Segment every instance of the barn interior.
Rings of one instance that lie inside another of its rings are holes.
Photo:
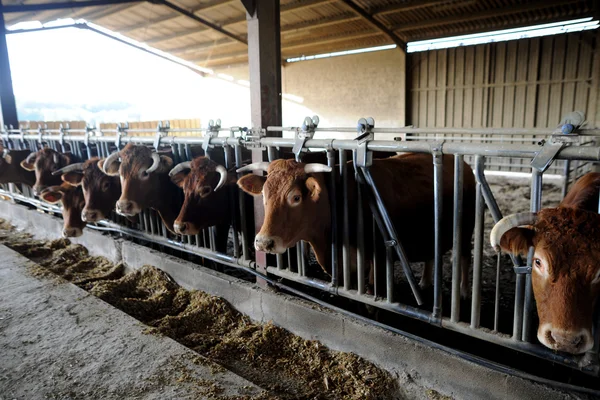
[[[74,27],[90,30],[185,66],[203,76],[214,76],[248,84],[251,121],[240,122],[250,134],[265,129],[258,137],[269,150],[297,144],[300,130],[305,133],[301,147],[311,140],[330,139],[354,140],[360,134],[374,134],[365,140],[381,142],[381,147],[406,144],[405,152],[415,148],[434,153],[431,143],[444,142],[444,150],[463,159],[488,179],[482,190],[482,236],[486,241],[497,216],[486,199],[484,215],[483,197],[492,192],[502,214],[556,206],[579,177],[597,168],[594,161],[600,118],[600,41],[598,1],[586,0],[527,1],[449,0],[185,0],[101,0],[61,1],[1,0],[0,11],[0,99],[4,140],[14,140],[20,133],[57,143],[64,127],[25,129],[17,114],[6,37],[14,34]],[[292,293],[341,309],[379,325],[441,345],[495,371],[583,396],[598,395],[598,346],[580,358],[545,350],[528,331],[537,320],[522,319],[531,312],[530,279],[517,273],[507,255],[502,259],[503,267],[496,269],[496,253],[480,243],[483,269],[478,278],[483,299],[476,313],[469,299],[456,308],[457,289],[448,284],[424,303],[433,317],[426,320],[412,310],[417,308],[408,278],[401,278],[393,301],[384,302],[360,303],[360,293],[332,296],[322,275],[302,276],[298,262],[298,271],[279,267],[281,260],[259,253],[243,266],[276,280],[261,284]],[[529,162],[564,123],[564,118],[576,110],[585,114],[586,123],[576,129],[583,139],[557,156],[538,174]],[[215,254],[188,249],[186,239],[174,239],[164,230],[162,241],[152,242],[161,232],[148,224],[147,232],[135,240],[177,256],[192,258]],[[321,119],[309,128],[286,128],[286,124],[301,125],[302,121],[287,121],[282,105],[283,96],[299,99]],[[143,136],[134,140],[135,127],[111,126],[102,128],[124,141],[168,147],[168,140]],[[211,128],[187,127],[221,147],[233,146],[234,141],[210,136]],[[249,146],[252,162],[271,161],[275,156],[270,151]],[[178,137],[177,125],[159,125],[158,135]],[[506,283],[506,305],[494,298],[498,281]],[[352,302],[381,309],[376,319],[363,309],[357,313]],[[441,386],[457,398],[470,395],[466,388],[452,392],[449,382]],[[447,282],[453,281],[455,272],[450,266],[438,275]],[[499,30],[513,36],[485,41],[485,36]],[[262,200],[255,202],[256,221],[262,218]],[[447,254],[436,262],[448,266],[454,262]],[[63,132],[78,137],[87,127]],[[111,139],[103,153],[108,157],[115,141]],[[558,31],[550,36],[540,32],[551,28]],[[518,325],[515,319],[520,306],[523,310]],[[44,208],[48,212],[61,215],[58,209]],[[244,135],[245,144],[257,140]],[[359,138],[354,149],[356,155],[361,143]],[[326,149],[326,140],[315,145]],[[93,239],[86,240],[86,246],[93,247]],[[370,127],[365,117],[375,118]],[[13,213],[2,209],[0,216]]]

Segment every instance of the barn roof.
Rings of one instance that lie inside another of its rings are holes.
[[[283,59],[315,54],[443,37],[552,22],[596,15],[595,0],[333,0],[281,0],[281,35],[282,55]],[[44,23],[61,18],[84,19],[201,66],[215,69],[247,63],[246,26],[246,11],[240,0],[158,0],[135,2],[131,0],[112,0],[113,4],[105,6],[66,8],[33,12],[17,12],[4,14],[8,26],[20,22],[37,20]],[[61,2],[49,0],[2,0],[4,7]]]

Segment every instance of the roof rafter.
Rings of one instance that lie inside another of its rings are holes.
[[[503,16],[537,10],[551,7],[581,2],[577,0],[544,0],[542,1],[536,1],[532,3],[500,8],[467,14],[464,14],[455,16],[438,18],[415,22],[399,24],[394,26],[390,29],[395,32],[412,30],[465,22],[474,21],[483,19]]]
[[[406,43],[401,39],[391,30],[382,23],[374,18],[374,16],[370,14],[351,0],[339,0],[345,4],[357,14],[363,18],[367,23],[376,29],[380,31],[392,40],[398,47],[404,51],[406,50]]]

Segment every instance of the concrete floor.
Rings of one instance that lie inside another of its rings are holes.
[[[145,326],[129,316],[73,285],[53,276],[39,277],[30,261],[4,246],[0,246],[0,362],[0,400],[16,399],[159,399],[218,398],[222,396],[241,396],[245,398],[262,393],[261,389],[246,380],[223,369],[169,338],[144,334]]]

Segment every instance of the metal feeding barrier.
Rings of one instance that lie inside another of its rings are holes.
[[[94,156],[105,157],[129,143],[151,146],[156,150],[170,150],[174,164],[192,160],[192,146],[223,150],[226,169],[243,167],[243,151],[261,149],[267,152],[270,162],[278,157],[278,150],[290,151],[299,161],[308,148],[326,151],[327,164],[333,168],[328,179],[333,219],[341,216],[340,230],[333,229],[331,244],[331,275],[324,277],[319,268],[307,255],[307,244],[302,243],[282,254],[267,258],[266,276],[259,272],[251,250],[253,238],[246,234],[249,221],[244,205],[248,198],[239,189],[229,205],[233,210],[232,233],[232,250],[227,254],[216,252],[214,227],[193,236],[180,236],[168,232],[155,211],[142,211],[137,222],[131,222],[113,213],[110,220],[88,225],[92,229],[115,232],[199,256],[228,266],[242,269],[273,283],[273,277],[298,283],[308,287],[422,321],[446,329],[513,349],[595,375],[599,373],[598,351],[600,336],[595,326],[595,347],[586,354],[578,356],[555,352],[538,343],[533,333],[536,316],[531,281],[532,253],[524,265],[518,257],[513,257],[515,276],[511,311],[500,305],[502,291],[508,289],[500,283],[500,255],[496,267],[493,306],[482,313],[482,275],[484,263],[484,246],[488,246],[484,222],[486,207],[496,223],[503,217],[485,174],[487,158],[533,160],[529,168],[531,175],[531,192],[530,211],[538,211],[541,207],[543,173],[556,161],[593,163],[600,161],[600,149],[593,140],[600,131],[582,129],[566,134],[554,130],[510,129],[403,128],[383,129],[375,128],[373,119],[360,119],[357,128],[318,128],[318,118],[307,118],[301,127],[275,127],[247,129],[242,127],[222,128],[219,120],[205,128],[172,129],[168,124],[159,124],[153,136],[135,136],[135,133],[149,133],[147,129],[133,129],[120,125],[113,130],[59,128],[55,130],[4,129],[2,137],[4,148],[37,150],[44,145],[59,151],[69,151],[84,160]],[[431,154],[434,174],[435,248],[433,289],[432,300],[425,297],[416,283],[412,266],[408,261],[371,173],[372,155],[375,151],[393,153],[410,152]],[[449,299],[449,307],[444,307],[443,255],[441,249],[442,187],[442,155],[454,155],[453,235]],[[460,273],[462,218],[468,212],[475,212],[471,299],[460,299]],[[23,185],[9,184],[0,191],[3,196],[55,214],[60,213],[60,208],[35,199],[31,190]],[[447,141],[444,137],[463,133],[499,138],[503,135],[534,135],[541,139],[534,143],[509,143],[498,140],[482,143]],[[383,265],[375,249],[372,256],[375,285],[371,294],[365,291],[366,260],[364,235],[371,235],[385,248]],[[471,157],[476,183],[475,210],[466,210],[463,205],[464,160]],[[373,216],[363,214],[361,207],[350,211],[346,201],[336,205],[336,193],[341,190],[343,199],[353,196],[366,200]],[[377,140],[374,136],[380,133],[434,135],[436,140]],[[350,132],[358,133],[356,139],[314,139],[315,132]],[[357,232],[350,232],[348,219],[351,212],[357,212]],[[356,193],[350,193],[346,181],[353,173],[358,182]],[[265,132],[293,132],[294,138],[267,137]],[[351,251],[349,238],[352,233],[357,235],[356,257]],[[198,136],[176,137],[178,131],[197,132]],[[352,152],[354,172],[347,162],[347,150]],[[488,322],[482,323],[482,316],[492,316]],[[302,295],[301,291],[291,288],[291,292]],[[354,281],[351,265],[355,262]]]

